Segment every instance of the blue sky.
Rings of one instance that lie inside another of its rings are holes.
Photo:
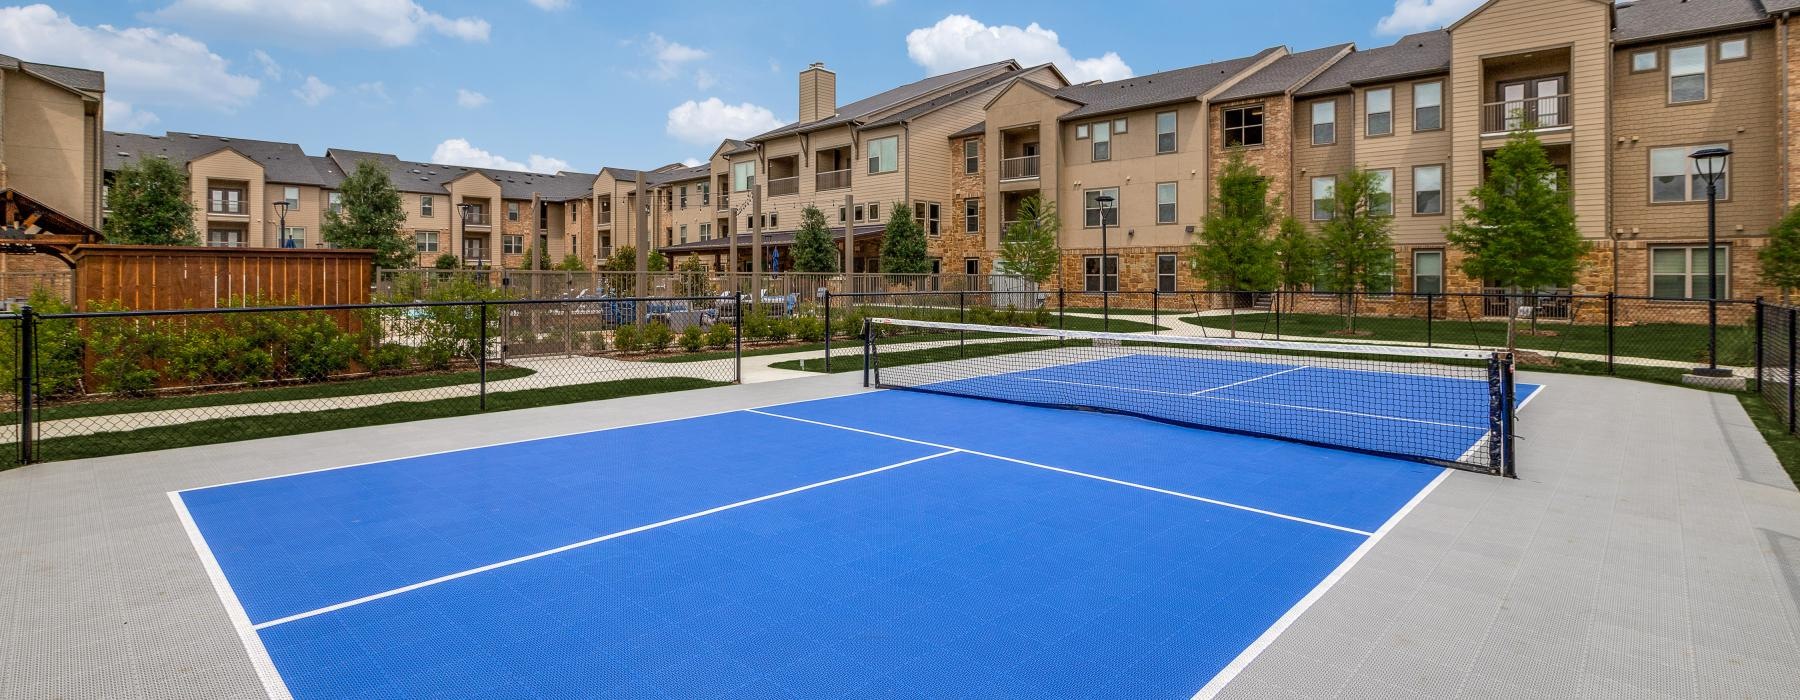
[[[796,71],[817,60],[837,71],[840,103],[931,74],[1013,55],[1026,62],[1056,61],[1073,79],[1126,77],[1242,55],[1279,43],[1299,50],[1352,40],[1364,47],[1383,46],[1405,31],[1438,27],[1464,14],[1479,0],[1260,0],[1251,3],[1203,0],[1114,3],[1103,13],[1092,3],[1001,2],[963,3],[920,0],[846,0],[804,3],[760,2],[613,3],[596,0],[69,0],[33,5],[0,5],[0,52],[35,61],[104,69],[108,74],[108,129],[157,133],[173,130],[298,142],[311,154],[335,146],[476,165],[593,171],[603,165],[646,167],[708,155],[721,136],[746,136],[795,117]]]

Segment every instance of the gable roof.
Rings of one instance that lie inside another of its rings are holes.
[[[989,77],[966,85],[883,118],[864,124],[862,128],[872,128],[897,124],[915,119],[923,115],[954,104],[964,101],[998,86],[1017,80],[1023,80],[1029,74],[1047,69],[1054,72],[1056,70],[1052,64],[1047,63],[1016,71],[1012,71]]]
[[[661,169],[648,175],[647,184],[656,185],[700,179],[704,179],[710,176],[710,163],[696,166],[683,166],[672,169]]]
[[[981,121],[963,129],[953,133],[948,138],[955,139],[981,135],[985,134],[986,126],[986,121]]]
[[[995,71],[1017,71],[1019,67],[1015,60],[1008,59],[992,63],[933,76],[897,87],[839,107],[835,115],[806,123],[794,122],[746,140],[752,142],[763,141],[774,138],[838,126],[861,120],[877,112],[898,106]]]
[[[1213,98],[1216,102],[1284,94],[1354,47],[1352,43],[1344,43],[1281,57]]]
[[[1253,55],[1110,82],[1075,85],[1056,91],[1057,95],[1083,105],[1062,115],[1061,119],[1066,120],[1175,103],[1197,99],[1276,51],[1281,47],[1270,47]]]
[[[1404,36],[1391,45],[1351,53],[1295,91],[1296,96],[1308,96],[1349,89],[1351,86],[1445,72],[1449,70],[1451,57],[1450,33],[1444,29]]]
[[[107,131],[104,135],[104,170],[114,171],[146,157],[162,157],[178,167],[184,167],[191,161],[222,150],[230,149],[263,166],[265,180],[277,183],[323,186],[324,181],[313,162],[296,144],[224,137],[178,132],[168,132],[162,136]]]
[[[25,71],[74,91],[103,92],[105,88],[104,74],[99,71],[25,61],[9,55],[0,54],[0,68]]]
[[[1758,0],[1638,0],[1630,3],[1614,5],[1614,39],[1618,42],[1645,41],[1678,35],[1721,30],[1769,22],[1769,11],[1764,5],[1780,5],[1772,0],[1765,3]]]

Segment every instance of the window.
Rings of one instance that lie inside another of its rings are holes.
[[[432,195],[421,195],[420,200],[420,212],[422,217],[432,217],[434,214],[434,199]],[[331,206],[335,209],[341,204],[341,193],[331,193]]]
[[[1651,182],[1651,202],[1666,203],[1705,201],[1707,197],[1707,183],[1690,154],[1701,149],[1724,147],[1723,143],[1699,146],[1660,148],[1652,149],[1650,154]],[[1724,172],[1717,177],[1717,196],[1721,199],[1727,199],[1729,194],[1730,157],[1727,157]]]
[[[1316,177],[1311,180],[1312,198],[1312,219],[1316,221],[1328,220],[1332,218],[1333,202],[1336,180],[1335,176]]]
[[[1669,99],[1669,103],[1683,103],[1703,101],[1708,97],[1707,73],[1708,67],[1707,47],[1703,44],[1669,49]]]
[[[1312,145],[1329,145],[1335,143],[1335,100],[1327,100],[1313,103],[1311,111],[1312,117]]]
[[[1158,154],[1173,153],[1177,151],[1177,112],[1160,112],[1156,116],[1156,138]]]
[[[940,218],[940,207],[939,203],[915,202],[915,216],[929,235],[937,235],[941,233]]]
[[[1079,140],[1089,138],[1089,125],[1085,124],[1076,125],[1076,138]]]
[[[1240,147],[1259,146],[1263,144],[1264,108],[1260,106],[1244,107],[1223,110],[1224,144],[1228,147]]]
[[[1444,210],[1443,193],[1443,166],[1439,165],[1414,167],[1413,172],[1413,194],[1415,215],[1435,215],[1442,214]]]
[[[283,188],[284,196],[284,200],[287,204],[288,210],[291,211],[298,209],[300,202],[299,187],[288,186]]]
[[[965,201],[965,209],[964,213],[965,221],[964,233],[979,233],[981,229],[980,202],[980,198],[967,198]]]
[[[243,194],[242,190],[214,188],[209,190],[209,211],[214,213],[235,214],[245,214],[242,204]]]
[[[1443,123],[1442,92],[1443,82],[1416,83],[1413,87],[1414,131],[1430,131],[1442,129]]]
[[[342,193],[338,192],[329,192],[327,195],[327,203],[328,211],[333,212],[340,212],[342,208]],[[426,215],[430,215],[427,211]]]
[[[1096,228],[1101,226],[1103,221],[1107,226],[1116,226],[1118,222],[1118,208],[1121,203],[1117,201],[1119,192],[1118,188],[1088,189],[1084,196],[1084,227]],[[1114,201],[1110,202],[1104,208],[1098,198],[1103,195],[1112,197]]]
[[[980,142],[976,139],[969,139],[964,141],[964,166],[965,174],[974,174],[979,172],[980,166]]]
[[[1365,94],[1365,113],[1366,135],[1371,136],[1385,136],[1393,133],[1393,92],[1391,88],[1368,90]]]
[[[1634,53],[1631,59],[1631,70],[1633,73],[1654,71],[1658,69],[1659,65],[1659,53],[1655,50],[1648,50]]]
[[[779,226],[778,219],[778,213],[772,213],[768,215],[768,221],[767,228],[775,228]]]
[[[523,235],[508,235],[502,236],[502,250],[503,254],[522,254],[524,248]]]
[[[1110,160],[1110,125],[1106,122],[1099,122],[1092,125],[1090,133],[1092,134],[1092,161],[1105,161]]]
[[[1663,299],[1709,299],[1708,253],[1705,246],[1651,247],[1651,295]],[[1729,247],[1720,246],[1716,249],[1718,258],[1716,270],[1720,286],[1719,298],[1727,298],[1729,294]]]
[[[679,208],[685,210],[688,205],[688,187],[684,185],[679,187],[678,193],[679,201]]]
[[[880,207],[879,203],[872,203],[868,205],[868,217],[870,221],[874,221],[879,220],[880,216],[879,211],[880,211]]]
[[[1418,294],[1438,294],[1443,292],[1443,274],[1444,252],[1437,250],[1420,250],[1413,253],[1413,293]]]
[[[1128,118],[1119,118],[1114,120],[1113,121],[1112,133],[1116,134],[1124,134],[1128,132]]]
[[[688,242],[688,224],[682,224],[679,228],[679,242],[683,244]]]
[[[1090,292],[1117,292],[1118,257],[1114,255],[1105,256],[1105,269],[1102,273],[1101,256],[1084,256],[1084,290]]]
[[[1177,183],[1170,182],[1156,184],[1156,223],[1161,224],[1172,224],[1177,222],[1177,204],[1178,190]]]
[[[754,160],[745,162],[732,163],[732,191],[737,192],[748,191],[751,179],[756,173]]]
[[[710,183],[702,183],[697,186],[700,198],[700,202],[701,206],[705,206],[710,205]]]
[[[280,248],[305,248],[305,241],[304,228],[300,227],[288,227],[283,231],[280,242]]]
[[[863,221],[865,217],[865,211],[863,205],[858,205],[855,209],[855,217],[856,221]]]
[[[1158,254],[1157,259],[1157,291],[1164,293],[1172,293],[1177,291],[1178,278],[1177,254]]]
[[[980,258],[965,258],[964,263],[964,273],[967,275],[977,275],[981,274],[980,269]]]
[[[893,172],[897,170],[897,149],[898,137],[892,136],[871,140],[868,144],[868,173],[875,174]]]
[[[848,212],[845,207],[841,206],[838,209],[838,222],[843,223],[847,221]]]
[[[698,225],[699,240],[703,241],[710,240],[711,236],[711,225],[707,223],[702,223]]]
[[[1368,203],[1369,211],[1372,215],[1381,216],[1391,216],[1394,212],[1393,202],[1394,190],[1394,171],[1390,169],[1372,170],[1374,190]]]
[[[439,243],[437,231],[420,231],[415,233],[415,246],[417,251],[421,253],[428,253],[437,252]]]
[[[1389,265],[1384,274],[1372,274],[1364,285],[1364,291],[1370,295],[1383,296],[1392,296],[1395,279],[1392,274],[1397,257],[1397,253],[1389,252]]]
[[[520,216],[520,208],[518,202],[512,202],[510,201],[506,203],[506,216],[508,221],[518,221]]]
[[[207,237],[207,247],[243,247],[244,231],[226,228],[226,230],[209,230]]]
[[[1720,40],[1718,44],[1718,60],[1722,62],[1747,59],[1749,50],[1747,39],[1739,37],[1735,38]]]

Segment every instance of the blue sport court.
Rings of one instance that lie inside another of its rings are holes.
[[[1295,614],[1447,471],[1429,464],[1095,412],[1071,411],[910,391],[882,391],[194,489],[171,494],[272,696],[304,698],[886,698],[1188,698],[1200,693]],[[1311,402],[1335,393],[1338,404],[1270,406],[1256,397],[1196,402],[1241,411],[1297,411],[1458,424],[1468,416],[1415,416],[1335,387],[1371,378],[1245,367],[1242,373],[1208,371],[1229,399],[1233,381],[1326,383],[1287,392]],[[1003,379],[1089,393],[1088,403],[1112,400],[1121,390],[1052,368]],[[1461,452],[1482,436],[1432,429],[1447,455]],[[1538,388],[1520,385],[1521,402]]]

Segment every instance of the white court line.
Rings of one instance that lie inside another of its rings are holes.
[[[1194,398],[1228,402],[1352,416],[1356,417],[1477,430],[1486,429],[1482,426],[1476,426],[1454,423],[1333,409],[1224,397],[1171,392],[1103,384],[1025,377],[1015,377],[1024,381],[1070,385],[1173,397]]]
[[[462,571],[309,611],[257,624],[252,627],[259,630],[397,595],[403,593],[564,552],[602,542],[769,500],[842,482],[957,453],[962,451],[951,448],[938,453],[790,489],[632,528],[538,552]]]
[[[1193,700],[1209,700],[1214,697],[1265,650],[1291,625],[1341,579],[1390,531],[1449,476],[1451,470],[1444,470],[1391,517],[1306,595],[1245,649],[1193,696]]]
[[[1299,366],[1223,385],[1189,393],[1190,396],[1197,396],[1274,377],[1308,368],[1307,364]]]
[[[1095,480],[1204,503],[1363,536],[1371,536],[1370,532],[1230,502],[1218,500],[1088,473],[1028,461],[1020,459],[964,448],[846,426],[762,411],[755,409],[747,409],[752,413],[825,427],[853,432],[983,457]]]
[[[234,629],[237,633],[250,659],[253,668],[270,700],[291,700],[292,696],[287,688],[242,605],[232,589],[219,564],[204,539],[178,492],[167,492],[179,519],[197,553]]]

